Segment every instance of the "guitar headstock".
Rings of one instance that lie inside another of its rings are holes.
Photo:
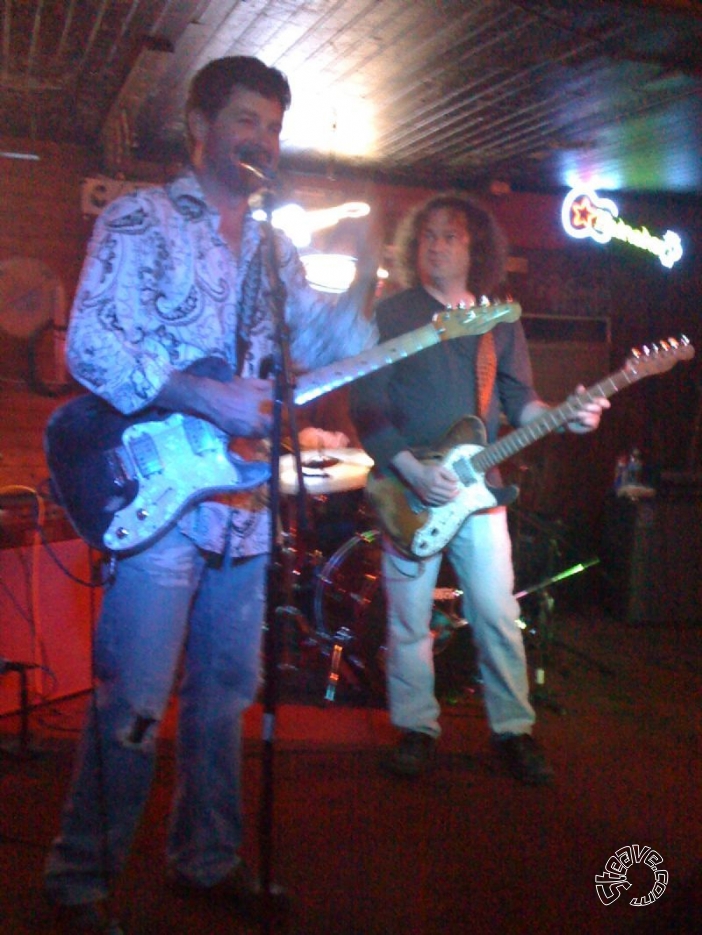
[[[433,315],[432,323],[442,339],[449,339],[469,335],[478,335],[491,331],[499,322],[515,322],[521,317],[522,310],[520,304],[513,302],[505,303],[449,307]]]
[[[658,374],[668,371],[680,361],[693,359],[695,352],[694,347],[686,336],[682,335],[678,338],[671,337],[651,345],[646,345],[639,349],[633,349],[627,358],[624,369],[631,374],[641,377]]]

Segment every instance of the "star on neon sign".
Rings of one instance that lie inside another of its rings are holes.
[[[645,228],[633,228],[620,218],[618,207],[612,200],[600,197],[593,191],[572,189],[564,200],[561,212],[562,223],[565,230],[571,237],[578,239],[591,238],[601,244],[605,244],[614,238],[645,250],[657,256],[664,267],[671,268],[683,255],[682,241],[678,234],[669,230],[661,237],[654,236]]]

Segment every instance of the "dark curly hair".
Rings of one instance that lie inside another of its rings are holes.
[[[212,60],[196,73],[191,82],[186,107],[186,116],[193,110],[199,110],[212,122],[227,104],[235,86],[242,86],[267,98],[278,101],[284,111],[289,108],[291,101],[291,93],[289,84],[285,75],[277,69],[266,65],[258,59],[250,56],[231,56]]]
[[[423,203],[415,206],[401,222],[395,240],[395,264],[405,287],[414,287],[420,284],[417,262],[420,235],[431,214],[442,209],[458,214],[465,218],[470,240],[470,253],[471,259],[467,287],[479,300],[483,296],[491,297],[504,280],[506,272],[507,242],[504,233],[492,214],[470,196],[457,192],[450,192],[433,196]]]

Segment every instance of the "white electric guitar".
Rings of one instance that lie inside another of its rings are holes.
[[[690,360],[694,355],[694,348],[684,336],[678,340],[671,338],[642,351],[633,351],[623,368],[528,423],[487,446],[484,425],[478,417],[468,416],[454,425],[433,452],[415,452],[416,456],[428,463],[441,464],[454,472],[462,485],[456,498],[440,506],[428,506],[395,474],[370,474],[367,479],[366,490],[381,526],[402,553],[415,558],[426,558],[441,551],[450,541],[468,516],[479,510],[509,503],[517,497],[517,486],[493,487],[484,480],[488,470],[567,423],[586,402],[597,397],[608,397],[643,378],[669,370],[680,360]]]

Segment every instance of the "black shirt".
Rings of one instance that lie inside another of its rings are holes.
[[[466,336],[443,341],[361,379],[350,387],[351,413],[363,447],[374,460],[378,470],[385,470],[396,454],[405,449],[437,445],[449,429],[463,417],[476,413],[475,369],[479,336]],[[539,397],[533,386],[531,366],[525,336],[520,322],[497,324],[493,330],[497,360],[495,388],[486,418],[487,441],[496,440],[502,412],[511,425],[518,426],[524,406]],[[376,312],[381,342],[426,325],[443,306],[420,286],[397,294],[379,303]]]

